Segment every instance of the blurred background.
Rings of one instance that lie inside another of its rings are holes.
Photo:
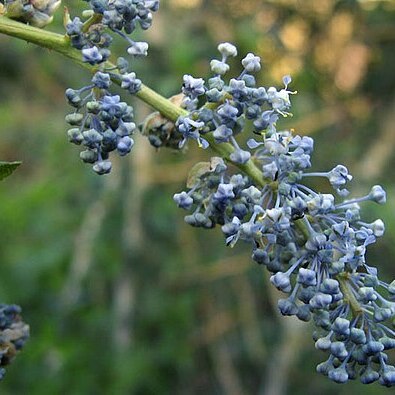
[[[376,385],[364,386],[358,382],[338,386],[315,372],[315,367],[326,355],[314,349],[311,325],[280,317],[275,304],[279,295],[269,284],[267,273],[251,261],[249,249],[239,244],[233,249],[227,249],[220,230],[205,231],[188,227],[172,200],[172,194],[184,189],[186,175],[194,162],[209,158],[209,152],[196,150],[193,143],[185,156],[165,149],[156,152],[140,135],[129,158],[115,159],[111,176],[99,177],[79,160],[79,149],[67,142],[64,115],[70,111],[63,97],[66,87],[78,88],[89,81],[89,74],[56,54],[6,36],[0,36],[0,160],[23,160],[23,165],[0,186],[0,301],[22,305],[25,321],[31,325],[31,339],[8,370],[0,390],[0,394],[120,394],[224,394],[228,395],[337,394],[387,394],[389,390]],[[387,227],[386,235],[369,249],[368,261],[379,268],[382,279],[390,282],[395,276],[395,180],[393,170],[395,163],[395,1],[349,0],[164,0],[146,37],[150,44],[150,56],[133,64],[139,78],[168,97],[179,92],[185,72],[202,78],[209,75],[208,61],[217,55],[216,45],[226,40],[238,45],[240,57],[251,51],[261,56],[265,65],[257,79],[265,86],[281,86],[284,73],[294,77],[290,87],[300,93],[292,98],[294,118],[283,121],[283,127],[293,127],[298,134],[310,134],[316,139],[313,169],[327,170],[344,163],[355,177],[350,189],[354,197],[368,192],[372,184],[382,184],[389,194],[386,206],[364,205],[365,219],[383,218]],[[132,97],[139,123],[152,111]],[[72,15],[77,15],[83,1],[67,1]],[[63,32],[61,10],[50,30]],[[235,76],[240,72],[237,60],[232,66]],[[325,182],[316,188],[330,191]]]

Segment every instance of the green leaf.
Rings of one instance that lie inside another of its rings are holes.
[[[0,180],[2,180],[7,177],[11,175],[14,171],[22,162],[18,161],[12,162],[8,162],[0,161]]]

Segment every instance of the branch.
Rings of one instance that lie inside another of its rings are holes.
[[[11,20],[3,16],[0,16],[0,32],[9,36],[15,37],[59,53],[70,59],[78,65],[92,72],[98,71],[97,66],[92,66],[87,63],[82,61],[81,53],[70,45],[70,41],[67,35],[63,35],[33,27],[16,21]],[[159,112],[168,119],[174,122],[181,116],[188,115],[187,111],[177,106],[147,86],[142,84],[140,91],[136,95],[137,97]],[[211,149],[237,167],[246,174],[259,186],[264,186],[266,183],[260,170],[251,160],[244,164],[239,164],[230,160],[230,155],[234,150],[233,145],[226,143],[216,144],[212,135],[205,135],[205,138],[209,141]],[[106,62],[106,66],[110,68],[114,66],[111,62]],[[114,79],[114,83],[120,84],[119,80]]]
[[[70,41],[67,35],[63,35],[37,28],[0,16],[0,33],[10,36],[18,38],[59,53],[70,59],[75,63],[93,73],[98,70],[98,66],[92,66],[87,63],[82,61],[81,52],[71,46]],[[136,96],[150,106],[161,113],[165,117],[174,122],[180,117],[189,114],[186,110],[176,105],[147,86],[142,83],[140,91],[137,92]],[[217,144],[211,134],[206,134],[204,137],[210,144],[211,149],[238,168],[252,179],[257,186],[263,187],[267,183],[258,167],[250,160],[244,164],[235,163],[229,158],[234,149],[232,145],[228,143]],[[351,306],[354,316],[359,315],[361,310],[359,304],[348,291],[348,279],[338,276],[337,278],[344,292],[348,295],[348,301]],[[308,231],[301,220],[296,220],[295,224],[307,241],[308,235]],[[106,62],[105,67],[113,68],[114,64],[110,62]],[[120,79],[113,79],[113,83],[120,84]],[[276,182],[271,186],[276,190]]]

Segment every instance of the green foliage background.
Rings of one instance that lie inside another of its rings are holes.
[[[78,160],[78,149],[66,142],[64,115],[69,110],[64,99],[64,88],[81,86],[89,80],[88,74],[56,54],[1,35],[0,40],[0,160],[24,161],[12,177],[0,183],[0,301],[22,305],[25,319],[31,326],[31,340],[9,369],[1,385],[0,394],[228,394],[385,394],[390,390],[353,383],[340,387],[315,373],[315,365],[326,356],[314,349],[311,326],[278,316],[276,305],[277,293],[268,283],[268,275],[250,261],[248,249],[239,245],[231,250],[225,247],[219,230],[209,231],[190,229],[183,221],[183,213],[173,205],[171,194],[182,189],[190,165],[209,156],[191,146],[186,156],[164,150],[155,152],[141,136],[128,159],[116,160],[112,176],[100,178]],[[290,72],[294,79],[291,87],[300,93],[293,97],[294,117],[283,122],[284,127],[294,127],[297,133],[312,134],[316,140],[314,169],[329,169],[339,162],[348,166],[355,178],[351,186],[353,196],[367,192],[372,184],[382,183],[388,194],[387,206],[365,205],[366,219],[384,218],[387,228],[386,235],[368,253],[370,263],[378,266],[383,278],[390,280],[395,277],[395,181],[392,169],[394,165],[395,119],[395,1],[197,0],[164,0],[148,36],[151,46],[149,58],[134,63],[140,78],[166,96],[179,92],[183,75],[208,76],[208,60],[216,54],[216,43],[227,40],[238,45],[240,56],[252,50],[264,58],[265,66],[258,78],[264,85],[281,85],[281,76]],[[151,111],[132,98],[139,122]],[[61,32],[61,11],[50,29]],[[82,5],[75,0],[67,3],[71,13]],[[329,185],[315,185],[326,192]],[[239,66],[234,62],[235,75]]]

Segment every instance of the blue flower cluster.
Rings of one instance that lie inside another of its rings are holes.
[[[20,315],[21,311],[21,307],[14,305],[10,305],[0,304],[0,380],[4,377],[5,371],[3,367],[11,363],[18,351],[21,350],[29,336],[29,326],[23,322]]]
[[[91,18],[84,23],[77,17],[72,20],[69,18],[66,24],[66,31],[72,46],[81,51],[83,61],[98,68],[90,84],[77,90],[70,88],[66,90],[66,97],[69,103],[76,110],[71,114],[67,115],[66,120],[73,127],[68,132],[69,142],[86,147],[79,155],[84,162],[93,164],[93,170],[99,174],[105,174],[111,171],[112,165],[109,159],[109,153],[115,151],[122,156],[128,154],[133,146],[134,142],[131,136],[137,127],[133,122],[133,108],[121,100],[119,95],[112,94],[109,89],[113,80],[130,94],[136,94],[141,88],[141,82],[130,69],[129,61],[122,57],[117,58],[116,65],[109,67],[105,65],[111,54],[109,49],[113,39],[110,33],[114,33],[123,38],[128,44],[127,53],[132,57],[147,55],[148,44],[144,42],[135,42],[128,36],[135,31],[137,24],[143,29],[148,29],[152,22],[152,13],[158,9],[160,0],[89,0]]]
[[[183,93],[188,97],[189,116],[178,119],[177,125],[185,140],[194,138],[202,148],[208,145],[205,135],[211,133],[217,143],[231,143],[234,148],[229,160],[238,166],[251,161],[261,170],[262,182],[255,181],[244,175],[229,171],[225,162],[219,158],[213,158],[210,163],[197,164],[192,170],[187,185],[189,190],[173,195],[178,206],[191,212],[184,220],[192,226],[212,228],[220,224],[228,246],[233,246],[241,239],[252,245],[252,260],[265,266],[272,274],[269,281],[287,296],[277,302],[279,310],[284,316],[295,316],[304,321],[313,320],[318,330],[314,334],[316,348],[329,353],[329,358],[316,369],[339,384],[358,377],[366,384],[376,381],[385,386],[395,385],[395,367],[389,363],[387,350],[395,349],[395,332],[391,327],[391,321],[395,316],[395,282],[388,284],[378,279],[377,269],[366,264],[366,248],[384,234],[384,223],[379,219],[369,224],[361,219],[359,203],[367,201],[384,204],[387,196],[381,186],[375,185],[365,197],[343,200],[348,193],[346,185],[352,178],[345,166],[339,165],[327,172],[310,172],[313,138],[294,135],[289,131],[277,131],[276,123],[279,117],[288,115],[291,104],[287,87],[291,80],[288,76],[284,77],[284,89],[256,87],[255,80],[250,73],[260,70],[260,62],[257,56],[249,53],[242,61],[244,69],[240,76],[226,84],[221,77],[229,69],[225,57],[236,55],[236,48],[230,44],[221,44],[219,48],[224,58],[210,62],[216,76],[209,80],[208,87],[201,78],[184,77]],[[304,183],[306,178],[325,177],[340,199],[329,193],[319,193]],[[260,138],[247,140],[248,151],[240,148],[234,138],[247,122],[251,122],[253,130]],[[207,103],[198,108],[197,98],[204,95]]]
[[[189,75],[184,75],[182,91],[186,97],[184,105],[189,111],[189,115],[178,119],[176,125],[183,138],[179,146],[183,146],[188,139],[196,140],[200,147],[207,148],[209,144],[203,136],[207,133],[212,133],[216,143],[230,143],[235,147],[230,159],[235,163],[244,164],[251,158],[250,151],[240,148],[235,138],[243,129],[247,122],[252,122],[256,132],[261,133],[276,122],[280,115],[286,115],[290,105],[289,94],[295,93],[287,90],[287,86],[290,81],[289,77],[284,78],[285,88],[278,91],[272,87],[268,89],[257,87],[254,73],[258,72],[261,68],[260,58],[251,53],[242,59],[243,72],[236,78],[231,78],[227,83],[222,77],[229,71],[228,58],[237,56],[237,49],[233,44],[223,43],[217,47],[222,56],[220,60],[215,59],[211,61],[210,66],[212,71],[215,75],[206,82],[201,78],[195,78]],[[206,105],[198,107],[202,100]]]
[[[108,58],[110,54],[109,47],[112,41],[112,37],[106,31],[114,32],[125,40],[129,46],[127,51],[130,55],[139,56],[147,56],[148,44],[145,42],[137,42],[132,40],[129,35],[134,32],[138,24],[144,31],[152,25],[152,12],[158,11],[159,5],[159,0],[90,0],[88,3],[90,7],[91,20],[89,20],[84,24],[79,17],[69,20],[66,24],[66,31],[71,40],[71,44],[82,52],[83,60],[93,65],[105,62]]]
[[[86,149],[79,154],[84,163],[92,163],[94,171],[99,174],[110,173],[112,165],[108,159],[110,152],[117,151],[119,155],[123,156],[129,153],[135,142],[130,136],[136,128],[133,118],[133,108],[120,100],[120,95],[113,95],[108,91],[111,81],[109,74],[98,71],[92,79],[92,84],[79,90],[67,89],[66,96],[70,104],[76,108],[75,112],[66,116],[66,121],[73,126],[68,132],[69,141],[78,145],[82,144]],[[130,84],[141,84],[133,72],[122,77]]]

